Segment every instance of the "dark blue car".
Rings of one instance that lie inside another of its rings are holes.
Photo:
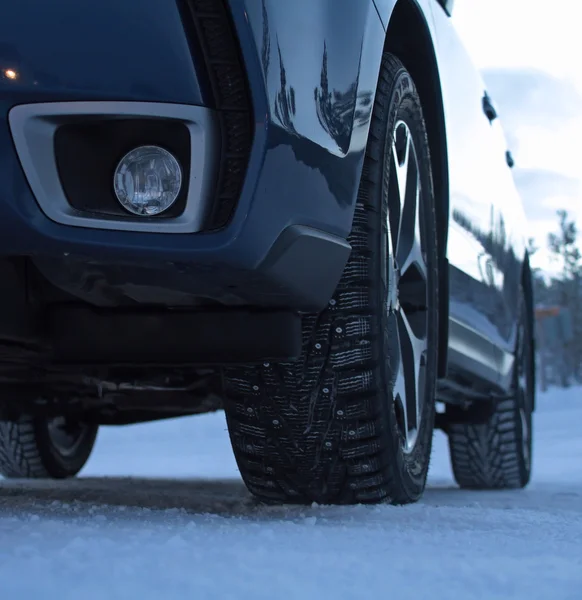
[[[448,433],[455,478],[462,487],[520,488],[530,479],[535,380],[532,291],[524,213],[511,174],[513,162],[500,127],[495,105],[452,26],[452,0],[33,0],[3,0],[0,24],[0,387],[0,472],[7,477],[71,477],[85,465],[100,425],[119,425],[224,409],[234,452],[248,489],[264,501],[309,503],[414,502],[424,491],[434,426]]]

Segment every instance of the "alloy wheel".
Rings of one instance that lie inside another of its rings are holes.
[[[388,322],[386,342],[390,350],[390,363],[388,367],[393,388],[393,397],[398,426],[401,436],[403,452],[410,453],[415,448],[426,398],[426,363],[428,347],[428,271],[425,247],[425,221],[423,212],[422,191],[417,153],[410,130],[404,121],[398,121],[394,127],[388,195],[387,244],[387,302]]]

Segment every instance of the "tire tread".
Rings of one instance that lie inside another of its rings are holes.
[[[352,251],[340,283],[328,308],[317,316],[304,317],[303,357],[297,362],[255,367],[230,368],[225,371],[225,407],[229,432],[239,468],[249,490],[262,500],[279,502],[352,504],[385,501],[401,504],[416,500],[404,489],[395,459],[395,448],[388,446],[387,439],[393,442],[396,432],[386,433],[388,420],[379,400],[385,388],[380,359],[376,352],[381,334],[378,300],[380,293],[378,277],[374,277],[375,256],[370,239],[378,239],[381,219],[374,201],[374,194],[383,177],[381,159],[385,139],[386,113],[396,74],[404,68],[394,56],[385,54],[369,134],[367,150],[351,232],[348,238]],[[436,228],[433,207],[431,222]],[[422,117],[419,125],[424,132]]]
[[[514,400],[500,401],[488,422],[476,424],[466,423],[449,425],[449,442],[451,461],[455,479],[462,488],[487,489],[507,489],[523,487],[519,464],[521,449],[521,443],[518,437],[519,424],[517,421],[520,417],[516,409]]]
[[[43,418],[24,415],[13,421],[0,420],[0,475],[10,479],[18,479],[29,478],[33,479],[44,478],[62,479],[75,476],[88,460],[95,442],[98,426],[94,425],[88,426],[83,440],[74,453],[68,456],[61,455],[50,439],[48,431],[47,420]]]
[[[22,416],[18,421],[0,421],[0,474],[8,478],[46,478],[50,476],[43,464],[41,453],[38,446],[33,420]]]

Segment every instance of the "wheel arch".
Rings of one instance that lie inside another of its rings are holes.
[[[438,375],[442,378],[446,375],[448,360],[449,284],[447,249],[449,218],[449,181],[447,144],[443,100],[437,58],[430,29],[423,12],[416,0],[398,0],[389,20],[386,35],[384,50],[393,54],[399,58],[413,78],[420,98],[427,129],[437,213],[437,240],[439,256],[439,342]]]

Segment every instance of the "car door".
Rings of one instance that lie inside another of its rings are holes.
[[[457,367],[498,383],[505,379],[511,368],[515,329],[519,267],[515,240],[521,205],[506,159],[506,150],[499,126],[494,103],[486,92],[485,85],[453,25],[450,15],[452,2],[430,0],[446,123],[449,170],[450,204],[450,223],[448,249],[450,268],[450,318],[449,361],[452,369]]]

